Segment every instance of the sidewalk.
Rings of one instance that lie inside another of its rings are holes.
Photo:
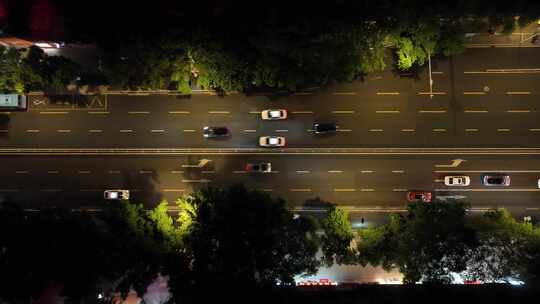
[[[514,32],[510,34],[503,34],[500,32],[495,32],[494,34],[484,33],[466,33],[466,47],[469,48],[496,47],[540,47],[540,24],[536,22],[526,27],[518,29]]]

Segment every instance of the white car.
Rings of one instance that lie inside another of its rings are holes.
[[[444,179],[444,184],[447,186],[469,186],[470,184],[470,177],[468,176],[445,176]]]
[[[261,113],[261,118],[264,120],[282,120],[287,118],[287,111],[283,109],[269,109],[267,110],[263,110]]]
[[[285,146],[285,139],[284,137],[276,136],[264,136],[259,138],[259,142],[260,146],[265,147],[281,147]]]
[[[130,197],[129,190],[107,190],[105,191],[104,192],[104,198],[107,200],[129,200],[129,195]]]
[[[540,188],[540,179],[538,179],[538,184],[537,182],[538,185],[539,190]]]

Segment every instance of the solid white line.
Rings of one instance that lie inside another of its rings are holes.
[[[68,112],[60,112],[52,111],[48,111],[46,112],[38,112],[41,114],[68,114]]]

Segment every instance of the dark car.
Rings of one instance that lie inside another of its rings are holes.
[[[409,202],[413,202],[419,200],[421,200],[423,202],[428,203],[432,201],[432,193],[428,191],[414,190],[412,190],[407,192],[407,199]]]
[[[203,136],[206,138],[227,137],[230,136],[230,130],[226,127],[213,127],[205,126],[203,129]]]
[[[245,170],[248,172],[254,172],[267,173],[271,172],[272,168],[271,167],[271,163],[258,163],[252,164],[254,163],[248,163],[247,165],[246,163]]]
[[[315,134],[323,134],[334,133],[337,131],[338,127],[336,123],[315,123],[313,127]]]
[[[482,176],[482,181],[483,185],[488,186],[510,186],[510,177],[509,175],[501,174],[485,174],[483,175]]]

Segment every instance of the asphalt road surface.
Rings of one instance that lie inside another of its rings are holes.
[[[209,155],[146,157],[38,157],[2,158],[3,166],[0,172],[0,195],[15,201],[26,207],[55,206],[98,208],[107,203],[103,198],[103,191],[107,189],[130,189],[133,201],[142,203],[150,207],[165,199],[173,206],[176,198],[206,186],[220,187],[242,182],[249,188],[269,192],[272,196],[285,198],[293,210],[318,212],[328,206],[319,200],[329,201],[360,215],[393,211],[402,211],[406,203],[405,195],[407,190],[416,189],[433,191],[439,199],[457,199],[470,203],[471,211],[481,212],[491,208],[504,207],[517,215],[536,214],[540,208],[540,192],[537,182],[540,177],[540,156],[514,155],[470,155],[454,162],[455,158],[443,155],[420,156],[412,155],[329,155]],[[511,174],[511,187],[485,187],[480,182],[481,173],[499,172]],[[448,188],[442,181],[444,175],[465,174],[471,176],[471,186]],[[246,163],[271,162],[273,173],[249,173],[245,171]]]
[[[223,97],[205,94],[195,94],[189,98],[152,94],[145,96],[111,95],[83,96],[29,96],[30,110],[25,113],[13,113],[0,116],[0,147],[7,148],[35,147],[46,148],[75,147],[257,147],[259,136],[272,135],[286,136],[288,147],[538,147],[540,139],[540,116],[538,100],[540,95],[540,57],[538,48],[478,48],[467,50],[465,54],[434,62],[433,83],[433,97],[430,98],[427,69],[419,72],[419,79],[397,76],[389,66],[383,73],[370,74],[362,81],[335,85],[322,89],[279,96],[231,94]],[[201,129],[206,125],[230,127],[233,136],[226,140],[204,140]],[[337,134],[329,136],[315,136],[311,131],[313,122],[336,121],[341,129]],[[269,108],[283,108],[289,110],[290,118],[285,121],[261,121],[259,112]]]

